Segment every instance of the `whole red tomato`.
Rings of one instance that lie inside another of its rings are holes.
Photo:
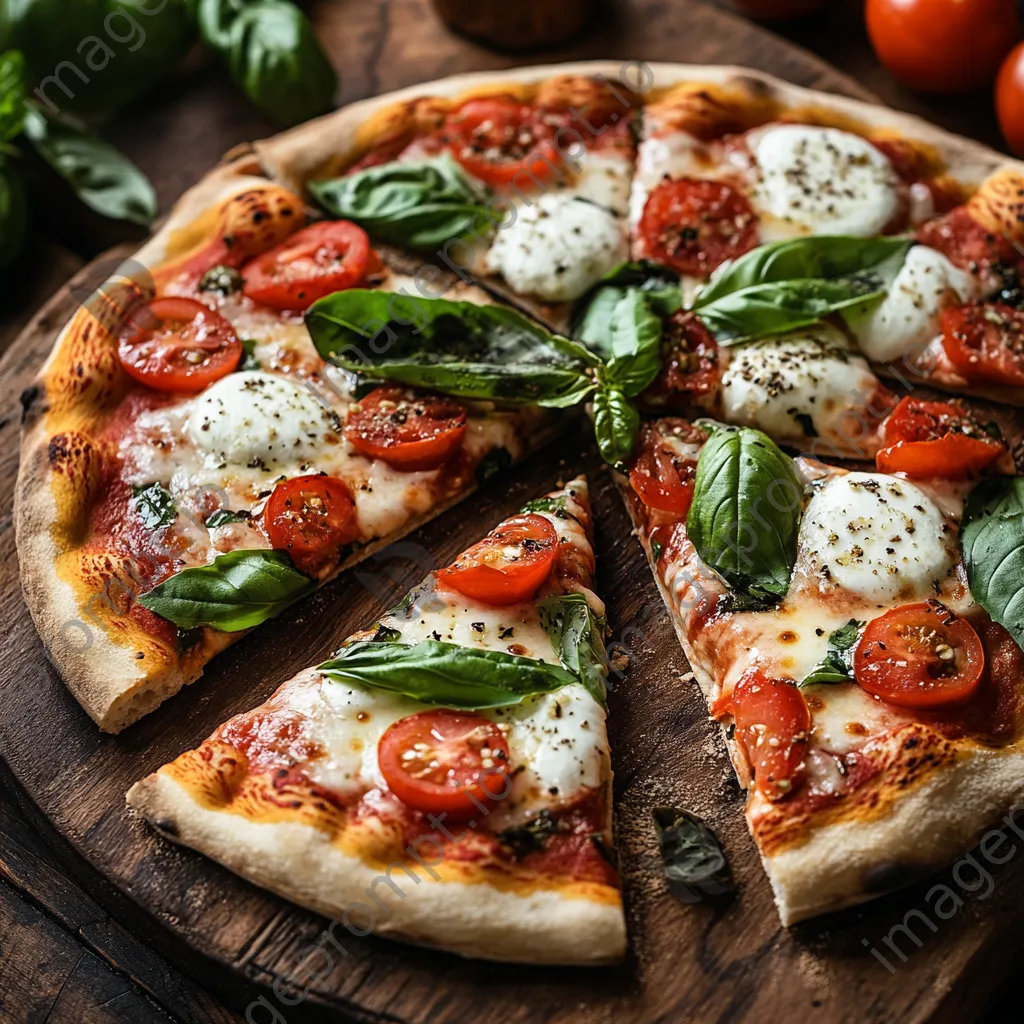
[[[733,0],[733,6],[742,12],[756,18],[766,20],[778,20],[796,17],[807,14],[823,6],[824,0]]]
[[[1010,150],[1017,156],[1024,156],[1024,43],[1019,43],[1007,56],[998,74],[995,93],[997,115],[1002,133]]]
[[[951,93],[979,88],[992,80],[1002,60],[1021,35],[1016,0],[866,0],[866,16],[868,32],[876,54],[891,72],[911,87],[922,91]]]

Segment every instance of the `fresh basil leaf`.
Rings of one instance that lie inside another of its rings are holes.
[[[646,297],[648,308],[659,318],[667,317],[682,307],[682,296],[677,275],[656,264],[644,261],[630,261],[619,265],[607,273],[601,280],[577,305],[572,327],[572,336],[606,358],[612,356],[612,318],[621,299],[631,292],[638,291]]]
[[[320,665],[316,670],[332,679],[388,690],[422,702],[472,710],[516,704],[531,696],[553,691],[577,681],[576,677],[564,669],[532,659],[496,651],[463,647],[446,642],[427,640],[413,645],[390,642],[361,641],[342,648],[335,658]]]
[[[202,292],[212,292],[223,296],[227,296],[241,291],[244,282],[240,271],[235,268],[224,265],[217,265],[206,271],[199,280],[198,288]]]
[[[665,873],[670,891],[683,904],[699,903],[704,897],[717,897],[734,891],[735,887],[729,865],[720,844],[711,829],[693,813],[681,808],[661,806],[653,809],[652,814]]]
[[[442,299],[429,299],[361,289],[352,289],[332,294],[314,303],[306,313],[306,323],[318,351],[324,359],[365,378],[394,381],[463,398],[562,408],[578,404],[595,388],[590,372],[600,361],[579,344],[551,333],[509,308]]]
[[[563,819],[556,818],[546,807],[520,825],[509,827],[497,834],[497,841],[516,861],[532,853],[543,851],[552,836],[569,830],[568,822]]]
[[[21,133],[25,116],[25,100],[26,94],[24,81],[25,71],[24,59],[20,51],[13,50],[0,54],[0,154],[8,144]]]
[[[9,266],[20,252],[26,236],[28,226],[27,199],[20,177],[11,165],[0,163],[0,269]]]
[[[450,240],[462,237],[481,223],[488,230],[486,191],[470,179],[454,160],[446,154],[432,159],[382,164],[343,177],[309,182],[308,188],[319,205],[334,216],[355,222],[377,237],[421,251],[435,250]]]
[[[377,628],[372,639],[375,642],[379,642],[392,643],[400,641],[402,635],[400,630],[396,628],[378,624]]]
[[[234,511],[222,508],[216,510],[204,521],[207,528],[212,529],[226,525],[241,522],[248,522],[252,517],[251,513],[247,511]]]
[[[861,278],[869,291],[883,290],[902,264],[912,243],[909,239],[894,237],[860,238],[845,236],[808,236],[760,246],[733,261],[729,261],[718,268],[694,300],[692,308],[698,311],[732,294],[768,284],[788,283],[798,279],[821,279],[828,280]]]
[[[881,298],[903,263],[912,241],[902,238],[852,238],[844,236],[813,236],[762,246],[719,268],[691,305],[719,343],[727,345],[785,333],[812,325],[830,314],[846,310],[862,310]]]
[[[197,21],[204,41],[224,58],[233,79],[255,105],[282,124],[291,125],[326,112],[332,108],[338,78],[319,43],[309,20],[299,8],[288,0],[198,0]]]
[[[972,491],[967,500],[960,528],[963,559],[971,594],[993,619],[1007,629],[1020,646],[1024,647],[1024,502],[1024,477],[994,477],[982,481]]]
[[[150,182],[134,164],[116,150],[96,137],[65,120],[45,117],[30,104],[26,109],[24,126],[25,136],[43,159],[71,185],[79,199],[90,208],[108,218],[128,221],[148,227],[156,216],[157,204],[155,192]]]
[[[484,486],[490,479],[501,474],[511,466],[513,461],[511,453],[505,447],[500,447],[487,452],[481,459],[476,468],[475,477],[478,486]]]
[[[600,380],[628,397],[638,396],[657,376],[661,367],[662,320],[653,310],[648,296],[640,291],[631,289],[620,299],[611,314],[608,324],[608,348],[610,352],[606,365],[600,372]]]
[[[546,597],[537,604],[541,622],[564,668],[575,675],[595,699],[604,706],[607,699],[606,681],[608,673],[608,661],[601,627],[586,598],[581,592]]]
[[[852,619],[845,625],[834,630],[829,634],[828,643],[834,648],[841,651],[845,651],[855,646],[858,640],[860,628],[866,623],[860,620]]]
[[[599,450],[606,463],[613,466],[621,465],[632,453],[640,423],[640,416],[636,405],[620,391],[613,388],[601,387],[593,396],[593,414],[595,435]]]
[[[158,482],[133,487],[133,503],[146,528],[155,529],[169,525],[174,522],[178,514],[178,509],[171,494]]]
[[[822,661],[799,684],[800,688],[812,685],[830,685],[855,682],[851,660],[845,653],[840,651],[830,650]]]
[[[565,518],[569,517],[567,500],[564,495],[557,497],[546,497],[529,500],[522,508],[521,512],[548,513],[560,518]]]
[[[687,522],[687,533],[702,560],[723,577],[730,587],[756,603],[770,603],[786,594],[796,555],[796,543],[802,503],[802,490],[792,461],[762,432],[746,427],[716,430],[701,449],[696,473],[693,500]]]
[[[261,364],[255,355],[256,339],[250,338],[244,338],[239,340],[243,348],[243,356],[239,364],[238,369],[242,371],[251,370],[257,370],[261,369]]]
[[[138,599],[140,604],[185,630],[203,626],[219,631],[236,632],[251,628],[278,614],[296,600],[314,589],[316,583],[311,578],[297,570],[283,551],[242,549],[219,555],[210,565],[183,569]]]

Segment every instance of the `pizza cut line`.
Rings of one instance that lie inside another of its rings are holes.
[[[986,401],[1022,404],[1024,175],[1018,164],[903,114],[787,85],[741,69],[650,65],[650,81],[625,83],[617,66],[588,64],[466,76],[365,102],[255,146],[196,185],[134,262],[64,328],[27,404],[16,521],[26,600],[67,686],[104,730],[119,732],[199,675],[215,653],[362,558],[426,522],[557,435],[577,409],[589,410],[600,455],[613,467],[688,658],[750,793],[747,815],[786,923],[868,898],[897,867],[926,873],[954,855],[1019,794],[1022,611],[1000,565],[1016,565],[1021,518],[1015,454]],[[389,856],[416,806],[370,756],[343,781],[319,776],[345,743],[380,752],[382,735],[349,736],[334,677],[320,665],[131,790],[130,803],[168,834],[300,903],[333,913],[351,893],[331,875],[283,877],[268,861],[327,849],[340,875],[380,866],[374,830],[392,834]],[[460,918],[430,933],[422,916],[443,886],[393,926],[401,936],[487,957],[564,962],[616,959],[624,946],[617,880],[562,915],[577,862],[542,855],[586,834],[586,865],[608,842],[607,765],[571,792],[589,807],[586,829],[532,791],[508,826],[540,843],[523,854],[490,832],[477,864],[449,877],[515,920],[540,899],[552,929],[532,953]],[[345,646],[333,666],[374,644],[371,668],[344,678],[376,708],[409,667],[402,625],[389,619]],[[575,656],[548,639],[509,656],[562,666],[566,694],[587,678],[599,630],[574,630]],[[535,557],[537,538],[467,553],[473,572],[508,585]],[[530,619],[552,585],[589,588],[590,540],[575,538],[576,562],[517,594]],[[480,611],[444,653],[463,682],[490,619]],[[583,482],[550,502],[590,529]],[[584,918],[606,937],[586,954],[569,937]],[[448,683],[424,702],[478,714]],[[543,742],[520,760],[526,778],[548,760]],[[295,787],[301,813],[289,818],[277,789]],[[884,654],[893,632],[913,675]],[[937,821],[925,844],[911,823],[925,813]],[[913,393],[920,382],[951,392],[947,400]],[[522,679],[549,671],[517,665]],[[810,453],[794,462],[778,445]]]

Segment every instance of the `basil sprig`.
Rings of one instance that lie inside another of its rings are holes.
[[[233,632],[249,629],[278,614],[290,604],[314,589],[314,580],[295,568],[285,552],[273,550],[243,550],[220,554],[210,565],[183,569],[137,599],[140,604],[184,630],[204,626],[218,631]]]
[[[427,299],[353,288],[330,295],[314,303],[306,313],[306,323],[320,356],[364,379],[393,381],[434,390],[460,398],[563,408],[578,404],[594,390],[593,369],[601,362],[581,345],[549,332],[511,309],[443,299]]]
[[[177,518],[178,510],[172,496],[160,482],[154,482],[149,484],[133,486],[133,505],[147,528],[154,529],[170,525]]]
[[[351,220],[376,236],[416,250],[429,251],[442,246],[450,239],[463,237],[478,224],[488,227],[485,189],[470,179],[451,157],[444,155],[420,161],[393,162],[373,167],[342,177],[312,181],[308,187],[317,203],[335,217]]]
[[[728,862],[717,838],[712,831],[698,816],[684,809],[663,806],[654,808],[652,812],[659,848],[669,889],[680,902],[690,904],[698,902],[705,897],[716,897],[733,891],[735,887]]]
[[[975,600],[1024,647],[1024,589],[1021,584],[1024,574],[1024,477],[993,477],[980,482],[968,496],[962,520],[960,532],[964,564],[971,593]]]
[[[721,345],[729,345],[788,332],[813,325],[832,313],[863,306],[882,298],[903,263],[912,241],[904,238],[856,238],[844,236],[811,236],[761,246],[719,268],[705,287],[701,289],[691,306]]]
[[[576,592],[544,598],[537,605],[541,621],[564,668],[580,680],[593,697],[604,706],[607,700],[606,681],[608,673],[608,661],[604,643],[602,627],[583,593]]]
[[[335,680],[384,689],[422,702],[469,710],[477,710],[520,703],[528,697],[553,691],[579,681],[576,676],[563,668],[533,659],[497,651],[465,647],[441,641],[426,640],[413,645],[394,642],[361,641],[342,648],[334,658],[318,666],[317,671]]]
[[[792,461],[764,433],[748,427],[716,429],[701,450],[696,471],[693,500],[687,519],[687,534],[702,560],[726,581],[738,597],[755,605],[772,603],[786,594],[796,557],[796,542],[802,506],[802,489]]]
[[[865,623],[852,618],[845,625],[834,630],[829,634],[827,651],[823,660],[799,683],[800,687],[815,685],[830,685],[855,681],[853,670],[853,649],[857,644],[860,629]]]

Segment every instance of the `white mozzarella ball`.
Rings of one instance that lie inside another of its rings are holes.
[[[874,602],[909,601],[934,596],[934,584],[947,576],[955,561],[955,533],[933,500],[920,488],[907,480],[882,474],[853,472],[828,480],[810,500],[802,521],[799,540],[799,564],[823,586],[836,587]]]
[[[916,349],[919,355],[939,331],[941,311],[947,306],[963,304],[975,296],[977,284],[972,276],[954,266],[945,256],[926,246],[921,245],[911,248],[902,267],[892,282],[884,299],[847,311],[845,318],[865,355],[874,362],[891,362]]]
[[[569,301],[580,297],[614,266],[628,258],[628,243],[624,225],[608,210],[567,193],[550,193],[539,197],[529,206],[522,205],[517,208],[516,220],[498,230],[488,256],[488,270],[501,276],[516,292],[550,301]]]
[[[898,179],[890,161],[882,152],[858,135],[832,128],[802,125],[775,125],[749,133],[748,143],[756,164],[752,201],[758,212],[799,227],[813,234],[837,234],[867,237],[880,233],[894,217],[898,207]]]
[[[340,437],[334,417],[309,390],[283,377],[259,371],[245,371],[227,375],[212,385],[196,399],[187,424],[188,435],[198,448],[216,460],[232,465],[262,468],[303,463],[314,458],[325,444],[337,444]]]

